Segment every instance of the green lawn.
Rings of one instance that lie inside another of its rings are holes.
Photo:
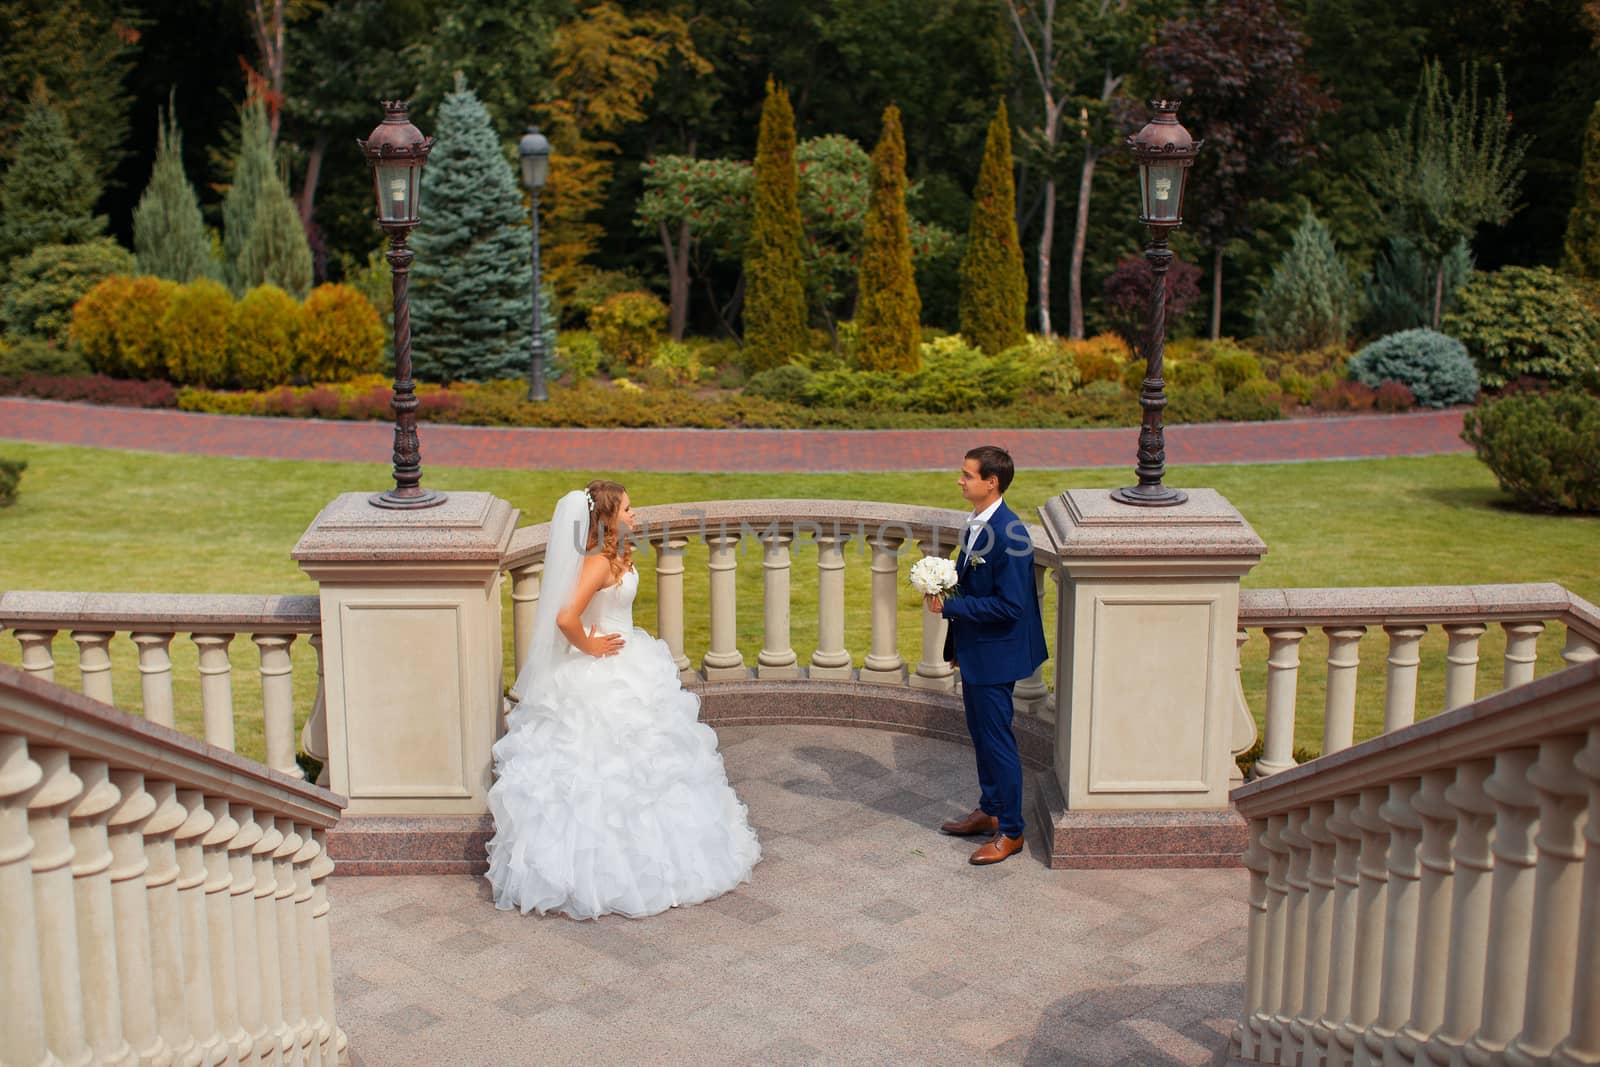
[[[240,593],[299,593],[316,591],[287,554],[320,507],[341,491],[385,488],[389,471],[381,465],[203,458],[3,442],[0,454],[29,461],[18,504],[0,512],[0,589]],[[1600,600],[1600,519],[1529,515],[1504,508],[1490,474],[1469,455],[1418,459],[1182,468],[1171,473],[1171,484],[1216,487],[1240,509],[1270,546],[1269,554],[1245,582],[1248,587],[1393,585],[1557,581],[1590,600]],[[851,498],[961,508],[952,473],[805,475],[631,474],[623,477],[636,504],[727,498],[790,497]],[[492,491],[522,508],[524,523],[544,520],[558,495],[605,471],[586,473],[427,468],[425,483],[443,489]],[[1130,481],[1128,470],[1024,471],[1007,496],[1014,509],[1031,520],[1041,502],[1068,486],[1115,486]],[[260,755],[259,688],[255,647],[241,636],[233,645],[239,750]],[[1320,745],[1325,643],[1315,632],[1303,644],[1297,743],[1315,750]],[[815,552],[804,539],[793,547],[793,645],[805,662],[815,644]],[[868,648],[869,576],[865,549],[853,544],[847,551],[847,645],[859,663]],[[1358,737],[1374,733],[1381,721],[1385,636],[1378,630],[1363,641]],[[759,545],[742,550],[739,643],[753,665],[761,644]],[[686,647],[696,661],[707,643],[705,549],[696,543],[688,556]],[[194,646],[182,638],[173,644],[179,725],[199,733],[199,697]],[[1426,713],[1442,701],[1443,635],[1435,630],[1426,642],[1418,705]],[[117,700],[137,708],[138,680],[131,643],[124,636],[113,643]],[[1245,691],[1260,718],[1266,641],[1257,633],[1245,647]],[[1483,638],[1480,693],[1498,688],[1503,637],[1496,629]],[[899,645],[908,663],[918,659],[921,633],[911,624],[917,596],[905,587]],[[315,680],[308,647],[301,641],[295,651],[297,693],[302,715],[308,710]],[[637,620],[654,628],[652,562],[645,553]],[[76,686],[76,648],[65,634],[57,638],[58,681]],[[1561,666],[1559,632],[1541,640],[1541,673]],[[0,661],[17,662],[19,646],[8,636],[0,642]],[[1047,602],[1047,631],[1054,612],[1054,595]],[[506,587],[507,648],[510,613]]]

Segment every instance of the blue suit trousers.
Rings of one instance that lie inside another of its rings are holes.
[[[963,695],[968,729],[974,744],[980,788],[980,809],[998,820],[1000,834],[1017,838],[1023,834],[1022,795],[1023,778],[1019,752],[1012,728],[1014,680],[995,684],[974,685],[963,683]]]

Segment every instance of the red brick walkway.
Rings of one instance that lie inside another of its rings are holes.
[[[561,470],[626,470],[709,472],[818,472],[947,469],[973,444],[994,443],[1008,447],[1019,467],[1041,469],[1134,465],[1137,428],[1049,430],[726,430],[490,428],[428,425],[420,430],[424,465]],[[387,462],[393,435],[390,424],[223,416],[0,398],[0,438],[120,449],[234,457]],[[1461,439],[1461,409],[1393,415],[1307,419],[1265,423],[1220,423],[1169,427],[1166,436],[1168,465],[1261,462],[1427,455],[1468,451]]]

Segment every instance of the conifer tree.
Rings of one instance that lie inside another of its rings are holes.
[[[1261,297],[1256,318],[1256,332],[1276,350],[1297,351],[1344,343],[1358,315],[1358,292],[1345,263],[1335,247],[1327,227],[1308,209],[1289,248],[1285,251]]]
[[[915,372],[920,366],[920,299],[915,283],[906,206],[906,154],[899,109],[891,104],[883,114],[881,136],[873,152],[869,200],[866,214],[858,284],[859,363],[863,369]]]
[[[313,282],[312,257],[301,218],[283,180],[274,174],[264,186],[243,247],[235,264],[238,286],[245,291],[264,285],[276,285],[297,299],[302,299],[310,292]]]
[[[198,277],[218,277],[220,267],[212,258],[210,240],[203,221],[197,195],[183,168],[181,132],[176,121],[175,111],[169,99],[169,108],[158,120],[158,140],[156,157],[150,180],[133,214],[134,246],[140,273],[186,282]]]
[[[1600,101],[1597,101],[1591,113],[1585,139],[1583,156],[1576,199],[1570,214],[1565,236],[1562,270],[1588,281],[1600,280]]]
[[[266,107],[258,97],[248,101],[240,111],[239,144],[233,161],[229,187],[222,204],[225,271],[232,288],[240,295],[249,287],[241,286],[237,272],[239,258],[249,237],[265,187],[277,174]]]
[[[806,325],[803,240],[804,232],[798,201],[798,173],[795,160],[796,142],[793,112],[786,90],[769,77],[760,125],[753,175],[753,216],[743,259],[748,288],[744,306],[744,344],[747,363],[753,372],[782,365],[804,344]]]
[[[0,263],[25,254],[41,245],[83,243],[103,234],[106,219],[92,213],[102,187],[69,133],[63,118],[41,89],[36,89],[28,107],[8,167],[0,181]]]
[[[438,112],[437,140],[423,173],[425,217],[412,239],[416,252],[411,303],[413,314],[413,362],[417,377],[436,381],[512,379],[526,374],[532,314],[532,264],[522,195],[485,106],[458,76],[455,91],[445,96]]]
[[[1026,340],[1027,283],[1016,224],[1012,151],[1008,113],[1002,100],[989,127],[974,199],[966,251],[962,262],[959,310],[960,333],[983,351],[993,355]]]

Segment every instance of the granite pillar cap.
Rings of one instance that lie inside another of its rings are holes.
[[[1047,535],[1061,557],[1110,559],[1227,557],[1260,559],[1268,547],[1243,517],[1216,489],[1189,489],[1187,502],[1170,507],[1137,507],[1114,501],[1108,489],[1068,489],[1039,509]]]
[[[291,551],[291,558],[303,563],[337,562],[431,561],[469,563],[481,562],[499,564],[510,543],[519,513],[508,502],[483,492],[451,492],[444,503],[428,509],[408,510],[385,509],[372,506],[369,493],[343,493],[322,510]]]

